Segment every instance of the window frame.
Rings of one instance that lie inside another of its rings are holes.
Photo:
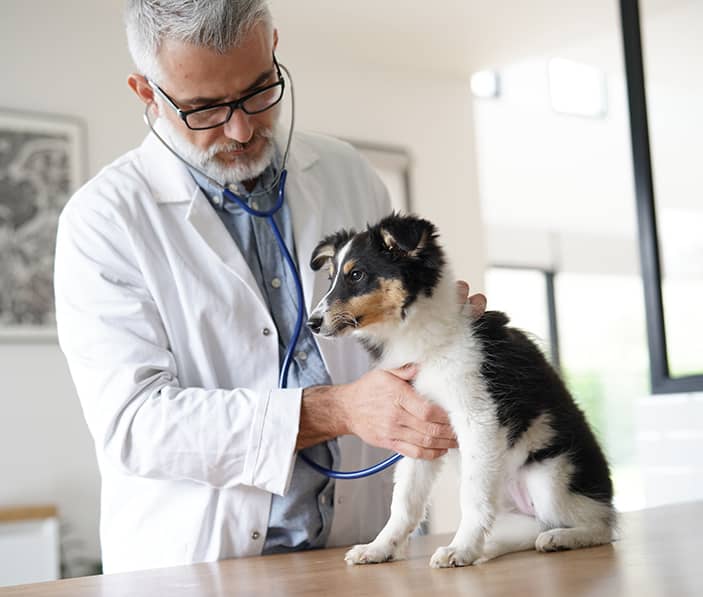
[[[523,265],[512,265],[508,263],[491,263],[487,269],[500,269],[537,272],[542,275],[544,280],[547,312],[547,318],[549,338],[549,363],[559,372],[561,372],[560,347],[560,343],[557,308],[556,305],[555,282],[557,272],[553,270],[537,266]]]
[[[654,193],[642,47],[640,13],[638,0],[620,0],[621,23],[629,107],[631,139],[639,239],[639,246],[645,302],[646,324],[649,352],[651,389],[653,394],[685,393],[703,391],[703,374],[673,377],[669,368],[663,306],[661,268]]]

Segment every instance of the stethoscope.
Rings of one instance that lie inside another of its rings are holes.
[[[180,161],[203,177],[214,186],[222,190],[223,197],[231,201],[252,217],[266,218],[294,281],[297,301],[297,315],[293,333],[285,354],[278,382],[279,388],[283,389],[287,387],[287,379],[295,348],[301,333],[305,312],[305,307],[302,283],[299,273],[274,217],[284,204],[286,179],[288,173],[286,167],[292,139],[295,122],[295,100],[293,82],[290,72],[285,65],[279,64],[287,75],[291,91],[291,119],[289,132],[278,175],[266,189],[250,193],[249,197],[267,194],[277,187],[276,203],[269,210],[260,210],[252,207],[242,198],[201,170],[192,165],[169,145],[153,126],[149,114],[149,105],[147,105],[144,114],[144,120],[155,137]],[[392,465],[404,456],[395,454],[368,468],[354,471],[337,471],[322,466],[309,459],[304,453],[298,452],[301,459],[318,472],[328,477],[338,479],[359,479],[379,473]]]

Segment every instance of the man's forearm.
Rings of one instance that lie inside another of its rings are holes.
[[[316,386],[303,389],[299,430],[296,445],[296,451],[348,433],[349,431],[344,411],[342,398],[343,386]]]

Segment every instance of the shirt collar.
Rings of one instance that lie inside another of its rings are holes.
[[[276,145],[272,161],[258,178],[256,186],[248,193],[241,184],[230,184],[227,188],[240,197],[249,205],[257,203],[254,209],[267,209],[276,193],[274,188],[278,175],[278,167],[281,159],[279,150]],[[218,210],[239,214],[245,213],[237,204],[223,197],[222,189],[213,183],[193,167],[187,166],[188,171],[193,179],[203,192],[210,203]]]

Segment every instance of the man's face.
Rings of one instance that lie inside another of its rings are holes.
[[[161,47],[159,58],[163,79],[156,82],[174,101],[183,110],[193,109],[216,103],[235,100],[279,79],[273,61],[276,37],[261,23],[252,28],[241,46],[220,54],[212,50],[166,39]],[[262,113],[249,116],[240,109],[234,111],[229,122],[213,129],[196,131],[190,130],[171,107],[161,98],[157,96],[159,112],[171,141],[184,157],[205,170],[207,174],[223,183],[250,181],[262,173],[273,157],[273,130],[280,112],[280,104]]]

